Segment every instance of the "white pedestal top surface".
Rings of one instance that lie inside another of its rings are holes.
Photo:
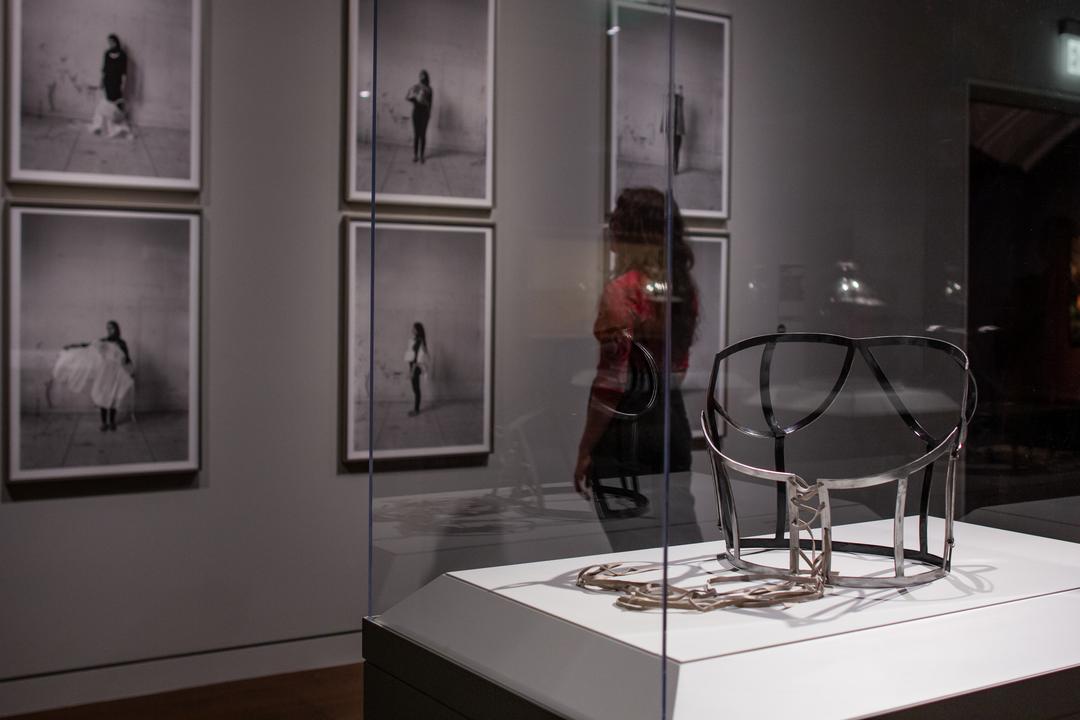
[[[823,599],[774,608],[668,612],[667,621],[668,717],[744,717],[790,710],[802,717],[857,717],[889,711],[1080,664],[1080,545],[958,522],[952,573],[947,578],[906,590],[862,590],[829,588]],[[381,616],[382,624],[553,710],[574,718],[656,718],[660,716],[661,612],[623,610],[614,606],[615,593],[586,591],[573,585],[578,570],[591,564],[616,561],[657,562],[662,554],[655,549],[455,572],[443,576]],[[715,557],[723,543],[708,543],[669,548],[670,582],[691,587],[722,568]],[[891,520],[837,527],[835,539],[890,544]],[[833,568],[843,572],[891,571],[891,558],[836,555]],[[931,519],[931,552],[940,547],[942,521]],[[778,565],[787,561],[783,551],[753,558]],[[908,518],[908,548],[916,545],[917,522]],[[908,575],[922,567],[908,563]]]

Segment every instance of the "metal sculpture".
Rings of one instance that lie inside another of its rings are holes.
[[[726,607],[757,607],[818,599],[828,586],[863,588],[906,588],[943,578],[951,569],[956,483],[956,466],[965,441],[967,426],[974,414],[977,391],[966,354],[958,346],[933,338],[914,336],[887,336],[860,338],[818,333],[780,333],[754,337],[731,345],[715,355],[710,375],[708,399],[701,421],[713,468],[720,526],[727,549],[717,557],[736,571],[711,577],[704,585],[693,588],[678,587],[659,581],[635,581],[627,578],[647,572],[661,572],[664,567],[654,564],[606,563],[585,568],[578,573],[577,586],[621,593],[615,604],[625,609],[642,610],[662,607],[703,611]],[[900,466],[855,477],[808,479],[787,469],[785,440],[827,414],[849,381],[857,356],[865,363],[888,402],[915,438],[927,445],[925,454]],[[907,346],[925,348],[949,358],[961,370],[962,386],[955,421],[941,439],[932,435],[907,407],[873,352],[878,348]],[[773,398],[773,361],[778,344],[831,344],[845,351],[838,374],[823,400],[801,419],[786,425],[778,421]],[[872,487],[893,482],[896,489],[892,545],[834,541],[832,537],[832,492]],[[761,347],[758,375],[759,402],[768,430],[756,430],[735,420],[717,396],[718,377],[725,362],[734,355]],[[776,483],[776,513],[773,537],[741,537],[729,472]],[[721,421],[747,436],[772,441],[774,468],[760,468],[738,461],[721,451]],[[939,556],[928,548],[928,516],[935,463],[945,458],[944,548]],[[845,576],[832,569],[833,556],[839,551],[893,557],[892,576]],[[919,502],[919,549],[904,547],[905,509],[909,478],[922,471],[923,480]],[[775,567],[748,561],[741,554],[746,550],[788,550],[788,567]],[[905,573],[905,561],[917,562],[931,569],[910,576]],[[728,591],[718,589],[723,582],[758,582]],[[815,525],[821,534],[820,542],[813,537]]]

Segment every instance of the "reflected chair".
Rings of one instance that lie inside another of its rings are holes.
[[[657,364],[651,352],[639,342],[631,340],[626,382],[618,406],[610,406],[597,399],[590,400],[610,415],[615,437],[614,464],[618,474],[619,485],[605,485],[597,474],[595,463],[591,470],[590,483],[599,518],[604,519],[639,517],[648,511],[649,500],[640,490],[638,475],[638,420],[655,408],[660,396],[660,376]]]
[[[965,352],[953,344],[933,338],[913,336],[890,336],[858,338],[816,333],[779,333],[750,338],[729,346],[715,355],[710,375],[707,406],[700,416],[714,474],[719,524],[727,549],[719,557],[750,576],[804,578],[817,573],[827,585],[862,588],[909,587],[942,578],[951,570],[957,463],[964,444],[967,426],[974,413],[977,391]],[[925,450],[921,456],[897,466],[854,477],[810,479],[789,468],[784,442],[828,414],[848,386],[857,357],[864,363],[890,407]],[[949,414],[947,430],[935,437],[907,406],[898,387],[891,382],[875,353],[886,348],[927,359],[934,354],[957,367],[959,401]],[[822,346],[835,346],[839,361],[835,380],[818,389],[821,401],[795,422],[779,421],[775,401],[775,359],[779,346],[810,352]],[[891,545],[834,541],[832,493],[885,485],[896,486]],[[776,484],[775,529],[771,537],[742,537],[729,472]],[[735,357],[757,368],[758,402],[765,425],[764,431],[738,421],[717,397],[718,377]],[[765,469],[738,461],[721,451],[721,423],[725,423],[747,437],[771,443],[773,467]],[[928,546],[928,520],[934,465],[944,460],[944,546],[940,555],[931,553]],[[831,568],[837,552],[892,557],[892,575],[842,575]],[[904,547],[905,508],[909,479],[921,471],[923,479],[919,507],[918,549]],[[787,569],[747,561],[742,554],[747,550],[788,550]],[[813,523],[819,523],[821,542],[801,536]],[[905,573],[905,560],[929,568],[912,576]]]

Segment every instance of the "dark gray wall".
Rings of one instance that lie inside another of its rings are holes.
[[[0,503],[0,678],[356,629],[366,606],[366,478],[338,472],[339,274],[344,11],[338,0],[215,0],[208,3],[204,287],[204,467],[196,491]],[[694,6],[734,17],[730,340],[773,329],[780,317],[779,264],[804,265],[802,300],[785,302],[788,327],[846,331],[920,331],[930,323],[963,327],[964,309],[938,298],[945,265],[965,266],[966,106],[969,79],[1080,94],[1080,82],[1061,75],[1056,20],[1077,13],[1075,2],[955,3],[698,0]],[[376,495],[390,496],[505,484],[529,471],[545,482],[569,483],[588,388],[573,380],[596,363],[591,324],[603,278],[601,239],[605,157],[606,7],[600,0],[502,0],[498,5],[496,124],[496,454],[487,468],[379,475]],[[0,713],[347,660],[357,649],[328,642],[290,645],[284,659],[252,651],[0,684]],[[561,540],[513,556],[501,546],[482,558],[436,538],[393,575],[400,587],[416,586],[441,567],[605,551],[602,536],[575,537],[584,524],[567,528]],[[889,304],[877,317],[840,313],[824,304],[837,259],[855,259]],[[534,453],[531,466],[510,455],[527,447]]]

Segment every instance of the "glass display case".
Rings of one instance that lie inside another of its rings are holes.
[[[1067,74],[1067,39],[1050,7],[953,4],[593,0],[350,0],[343,286],[341,464],[370,478],[369,616],[364,628],[366,703],[373,717],[689,718],[799,712],[822,717],[863,717],[937,705],[950,711],[991,707],[1041,688],[1037,709],[1061,708],[1080,656],[1067,642],[1080,600],[1078,254],[1080,231],[1080,80]]]

